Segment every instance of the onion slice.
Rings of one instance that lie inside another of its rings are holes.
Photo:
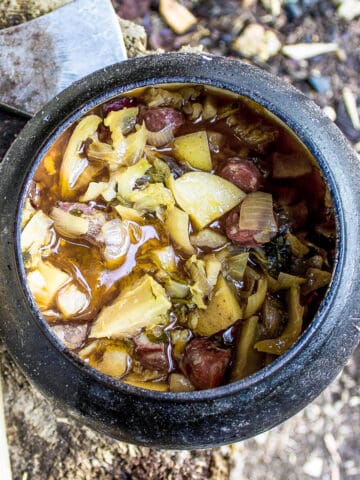
[[[160,130],[156,132],[148,130],[147,133],[147,140],[148,144],[158,147],[164,146],[172,141],[174,137],[173,129],[173,125],[166,125],[165,127]]]
[[[86,218],[79,217],[72,214],[58,207],[54,207],[50,213],[50,217],[54,222],[55,228],[59,234],[70,238],[74,238],[87,233],[89,229],[89,220]]]
[[[239,220],[239,227],[242,231],[247,230],[255,232],[254,237],[255,241],[259,243],[265,243],[271,240],[271,238],[277,233],[277,225],[273,211],[273,206],[272,195],[268,193],[258,191],[248,194],[241,205]]]
[[[103,225],[101,231],[104,241],[105,247],[103,251],[104,258],[107,264],[108,268],[118,266],[119,261],[123,260],[130,246],[130,238],[129,233],[127,229],[122,222],[118,219],[114,219],[107,222]]]

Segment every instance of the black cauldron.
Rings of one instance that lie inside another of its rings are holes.
[[[169,448],[190,448],[216,446],[248,438],[275,426],[296,413],[315,398],[338,374],[360,340],[360,218],[358,212],[360,201],[360,172],[359,161],[340,132],[318,107],[294,88],[263,71],[238,61],[206,55],[176,53],[142,57],[103,69],[76,83],[56,97],[28,123],[10,149],[0,167],[0,333],[12,355],[29,380],[58,407],[95,429],[118,439],[141,445]],[[293,347],[270,365],[252,376],[238,382],[211,390],[186,393],[164,393],[137,388],[114,380],[85,365],[56,339],[39,313],[27,288],[19,244],[20,214],[27,184],[38,164],[42,155],[64,129],[95,106],[123,92],[149,84],[195,82],[222,88],[248,97],[266,108],[289,126],[315,157],[328,183],[335,204],[337,228],[337,258],[332,282],[313,322]]]

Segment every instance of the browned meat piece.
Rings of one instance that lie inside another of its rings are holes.
[[[248,115],[244,112],[238,112],[237,115],[233,115],[227,118],[226,124],[232,129],[232,133],[237,137],[240,142],[246,145],[256,152],[265,154],[270,144],[276,140],[279,134],[278,129],[274,126],[266,123],[262,120],[249,121]]]
[[[226,215],[225,224],[226,234],[229,239],[233,241],[249,247],[254,247],[258,245],[253,236],[261,232],[257,231],[245,230],[240,230],[239,223],[239,207],[235,207],[237,208],[233,210]]]
[[[80,216],[89,220],[89,228],[86,234],[81,237],[85,239],[91,243],[96,244],[103,241],[100,235],[103,226],[107,220],[106,214],[84,203],[76,202],[58,202],[57,207],[67,212],[71,213],[75,216]]]
[[[137,102],[136,98],[124,97],[123,97],[111,101],[104,105],[103,108],[104,115],[106,116],[109,112],[122,110],[122,109],[131,107],[136,106]]]
[[[163,342],[159,343],[151,342],[145,333],[142,333],[133,338],[134,346],[135,356],[144,368],[152,370],[167,371],[169,367],[169,364],[167,354],[167,344]]]
[[[185,121],[182,113],[174,108],[168,107],[163,107],[161,108],[157,108],[146,110],[143,114],[143,118],[145,122],[147,129],[153,132],[156,132],[161,130],[165,127],[169,125],[172,127],[173,131],[176,131]]]
[[[222,384],[231,355],[230,350],[226,350],[215,346],[210,340],[203,338],[195,338],[190,341],[185,350],[184,356],[182,361],[182,365],[185,373],[196,388],[201,390],[214,388]]]
[[[67,212],[74,214],[75,216],[88,215],[93,215],[97,212],[96,209],[84,203],[76,202],[58,202],[57,207]]]
[[[61,341],[65,344],[67,348],[73,350],[81,347],[86,339],[88,330],[88,323],[78,324],[68,324],[56,325],[51,328],[55,334],[58,338]]]
[[[28,196],[33,207],[38,208],[40,205],[40,190],[38,184],[33,180],[31,180],[29,184],[28,191]]]
[[[260,172],[256,166],[249,160],[238,157],[234,157],[229,159],[226,165],[222,169],[219,174],[222,177],[236,185],[245,192],[248,193],[256,191],[260,188],[262,181],[262,177]]]
[[[292,230],[297,230],[302,228],[306,225],[308,218],[309,211],[307,205],[305,201],[302,201],[292,206],[283,207],[283,211],[285,216],[286,216],[288,225],[290,226]]]

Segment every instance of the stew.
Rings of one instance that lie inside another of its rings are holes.
[[[259,105],[245,98],[200,85],[183,84],[152,87],[128,93],[94,109],[61,134],[42,159],[29,185],[23,210],[21,244],[28,285],[42,315],[58,338],[85,362],[102,373],[136,386],[162,391],[180,392],[212,388],[239,380],[265,367],[294,344],[314,317],[329,284],[335,257],[335,223],[330,193],[314,160],[303,144],[279,121]]]

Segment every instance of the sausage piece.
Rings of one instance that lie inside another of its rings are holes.
[[[122,109],[131,107],[136,106],[137,102],[136,98],[132,97],[123,97],[116,99],[112,100],[103,106],[103,112],[105,116],[110,112],[113,111],[117,111],[122,110]]]
[[[207,389],[214,388],[222,384],[230,358],[231,354],[230,350],[226,350],[215,346],[211,341],[205,338],[193,338],[188,344],[185,349],[182,364],[185,373],[195,388],[202,390]]]
[[[105,223],[107,219],[106,214],[90,206],[85,203],[75,202],[58,202],[57,207],[76,216],[82,216],[88,219],[89,223],[89,228],[86,234],[82,237],[91,243],[98,244],[100,240],[99,237],[102,227]]]
[[[254,247],[258,245],[253,236],[260,232],[256,230],[241,230],[239,226],[239,219],[240,211],[238,206],[237,208],[231,211],[226,215],[225,220],[225,224],[226,234],[229,239],[233,241],[249,247]]]
[[[142,115],[147,129],[153,132],[157,132],[161,130],[165,127],[169,125],[172,127],[173,131],[175,131],[184,123],[184,119],[183,114],[179,111],[173,108],[169,107],[163,107],[161,108],[157,108],[146,110]]]
[[[168,371],[169,365],[167,354],[167,346],[164,342],[158,343],[151,342],[145,333],[142,333],[133,338],[134,344],[134,348],[135,356],[140,363],[145,368],[152,370],[163,371]]]
[[[97,211],[96,209],[90,206],[85,203],[75,202],[57,202],[57,207],[66,212],[72,213],[76,216],[77,214],[82,215],[94,215]]]
[[[86,339],[89,327],[87,323],[79,324],[65,324],[61,324],[53,326],[52,329],[55,334],[61,342],[65,343],[66,347],[70,349],[74,349],[78,348],[82,346]]]
[[[219,174],[220,176],[236,185],[242,190],[247,193],[256,191],[260,188],[262,181],[262,177],[260,172],[256,166],[249,160],[238,157],[234,157],[229,159],[226,165],[222,169]]]

